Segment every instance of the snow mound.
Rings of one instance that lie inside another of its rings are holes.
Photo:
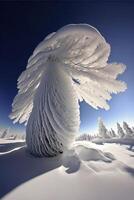
[[[69,168],[65,171],[68,173],[73,173],[77,171],[80,167],[81,165],[82,167],[84,163],[85,168],[86,167],[89,168],[87,163],[89,163],[89,161],[101,161],[110,163],[111,162],[115,159],[113,155],[110,153],[104,153],[100,150],[95,149],[87,147],[86,147],[83,145],[79,145],[75,147],[74,148],[74,149],[69,150],[65,152],[62,156],[62,160],[63,164],[64,167]],[[85,161],[87,162],[84,162]]]
[[[95,161],[101,160],[105,162],[111,162],[112,160],[113,159],[114,159],[112,155],[110,154],[104,153],[100,150],[95,149],[86,147],[81,145],[82,146],[78,146],[76,149],[77,154],[78,153],[80,159],[86,161],[94,160]]]

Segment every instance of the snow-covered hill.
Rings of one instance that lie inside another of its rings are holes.
[[[16,141],[0,140],[0,195],[1,199],[6,200],[71,200],[101,200],[99,199],[108,200],[134,200],[134,152],[127,150],[125,146],[121,146],[116,144],[110,144],[98,145],[88,142],[80,141],[75,143],[73,149],[57,157],[49,158],[36,158],[27,152],[24,141]]]

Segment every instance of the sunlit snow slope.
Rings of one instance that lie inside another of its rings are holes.
[[[0,197],[5,200],[11,200],[15,199],[20,200],[37,200],[35,199],[42,200],[69,200],[101,200],[99,199],[108,200],[134,200],[134,151],[128,151],[125,146],[114,144],[96,145],[89,142],[76,142],[73,149],[57,157],[51,158],[36,158],[29,154],[26,150],[24,142],[16,142],[16,146],[12,141],[8,141],[0,140]]]

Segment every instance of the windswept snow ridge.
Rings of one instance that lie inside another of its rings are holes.
[[[15,122],[19,121],[21,123],[25,122],[27,126],[26,130],[27,134],[26,140],[29,150],[34,154],[42,156],[55,156],[69,147],[79,129],[80,120],[79,117],[79,108],[78,101],[85,100],[88,104],[97,109],[100,108],[109,109],[109,106],[106,101],[111,99],[111,93],[116,93],[124,91],[126,88],[126,84],[116,79],[118,75],[124,72],[125,68],[124,64],[108,63],[108,59],[110,52],[110,46],[95,28],[86,24],[79,24],[77,25],[67,25],[56,32],[48,35],[36,48],[29,60],[25,71],[20,76],[18,80],[18,93],[13,102],[12,107],[13,107],[11,117]]]

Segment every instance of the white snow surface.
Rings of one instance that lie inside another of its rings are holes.
[[[127,150],[125,146],[122,145],[112,144],[97,145],[89,142],[81,141],[73,143],[73,148],[58,156],[50,158],[40,158],[32,156],[26,149],[24,141],[6,141],[1,139],[0,142],[0,198],[4,200],[54,200],[101,200],[99,199],[108,200],[134,200],[134,152]]]

